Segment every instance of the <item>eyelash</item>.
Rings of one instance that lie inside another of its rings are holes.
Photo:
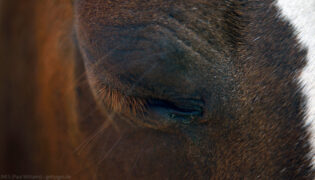
[[[147,107],[147,100],[140,98],[133,97],[127,96],[124,95],[117,90],[114,90],[107,87],[105,87],[100,90],[99,91],[98,96],[99,94],[100,101],[104,106],[108,108],[114,112],[121,113],[126,113],[136,115],[140,113],[144,113],[146,111]]]

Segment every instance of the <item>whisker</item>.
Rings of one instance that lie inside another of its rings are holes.
[[[82,73],[80,78],[77,79],[76,83],[76,87],[79,87],[85,84],[86,81],[87,80],[82,78],[86,77],[86,72],[85,72],[83,73]],[[160,56],[165,55],[168,53],[166,52],[162,52],[157,53],[154,53],[149,55],[142,58],[136,59],[136,61],[141,61],[154,56]],[[111,71],[116,68],[119,68],[125,61],[126,60],[122,61],[113,65],[110,65],[110,68],[105,69],[102,71]],[[98,63],[93,64],[93,67],[91,68],[94,68],[102,63],[105,58],[109,58],[107,57],[111,54],[106,54],[101,58],[96,61]],[[118,46],[117,45],[116,49],[112,49],[110,52],[112,53],[117,49],[120,47]],[[100,73],[102,73],[101,71]]]
[[[144,72],[143,73],[136,81],[136,83],[135,81],[129,90],[128,90],[126,94],[129,95],[131,94],[137,84],[142,81],[147,74],[151,72],[158,66],[159,62],[157,62],[153,64],[149,69]]]
[[[121,141],[123,137],[123,135],[121,135],[118,139],[112,146],[105,154],[103,157],[103,158],[100,159],[97,163],[97,165],[100,165],[110,154],[119,144]]]
[[[109,56],[116,50],[121,46],[117,45],[106,54],[103,56],[97,59],[91,66],[91,68],[94,68],[103,62],[101,61],[103,60]],[[79,83],[86,75],[86,71],[85,71],[80,75],[78,75],[77,80],[76,78],[75,83],[79,85],[81,83]]]
[[[74,150],[74,153],[77,153],[79,155],[81,154],[82,150],[84,150],[87,146],[93,142],[95,142],[96,139],[101,135],[103,131],[111,125],[110,121],[105,120],[101,127],[92,135],[89,137]]]
[[[130,170],[131,171],[135,168],[137,163],[139,160],[141,156],[144,151],[145,147],[142,147],[141,149],[137,154],[132,166]],[[142,141],[145,143],[147,143],[149,140],[149,138],[147,137]]]
[[[140,82],[145,78],[147,74],[153,71],[158,66],[160,61],[155,62],[150,68],[143,72],[141,76],[132,84],[131,88],[127,91],[125,95],[120,96],[120,94],[116,94],[107,87],[103,87],[98,90],[97,95],[100,97],[96,100],[98,104],[104,105],[105,104],[112,101],[119,103],[117,104],[110,104],[116,107],[112,108],[120,113],[125,106],[122,104],[127,104],[127,108],[131,104],[140,104],[141,107],[145,104],[141,102],[125,96],[129,96],[133,91],[139,82]],[[74,152],[80,155],[88,146],[94,146],[95,143],[108,127],[111,126],[115,128],[119,133],[120,131],[113,118],[117,112],[115,111],[109,112],[104,108],[100,111],[106,120],[103,123],[100,128],[99,128],[89,137],[76,148]],[[122,134],[117,141],[113,145],[103,156],[103,157],[95,163],[98,165],[103,162],[118,145],[121,142]],[[102,61],[107,58],[119,48],[119,46],[117,46],[111,50],[106,54],[102,57],[98,59],[92,66],[92,68],[96,68],[98,66],[104,62]],[[144,58],[135,59],[135,61],[140,61],[156,56],[162,56],[167,54],[167,52],[160,52],[156,53],[153,53],[147,56],[142,57]],[[75,80],[77,88],[81,86],[83,81],[81,80],[86,76],[85,72],[78,76],[79,77]],[[120,67],[125,60],[110,66],[103,71],[110,71],[116,68]],[[137,111],[135,107],[132,111],[135,112]],[[134,164],[136,164],[137,159],[136,159]]]

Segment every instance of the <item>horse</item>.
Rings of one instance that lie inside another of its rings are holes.
[[[0,172],[4,178],[21,177],[62,178],[85,179],[314,179],[315,154],[315,90],[314,86],[315,60],[315,19],[315,0],[290,1],[286,0],[268,0],[264,1],[250,0],[173,0],[135,0],[131,1],[115,0],[58,0],[52,1],[30,0],[1,1],[0,7],[1,39],[0,57],[1,79],[0,94],[1,104],[0,119],[1,129]]]

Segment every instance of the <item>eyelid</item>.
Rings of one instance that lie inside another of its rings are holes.
[[[191,123],[197,118],[202,116],[203,114],[203,102],[189,99],[180,99],[182,100],[173,102],[162,100],[151,100],[148,105],[148,111],[161,119],[163,119],[167,121],[180,123],[187,124]]]
[[[117,90],[114,90],[110,88],[106,87],[99,91],[99,95],[101,103],[112,111],[119,113],[126,113],[133,114],[142,113],[145,111],[147,101],[142,98],[133,97],[131,96],[127,96],[123,94]]]

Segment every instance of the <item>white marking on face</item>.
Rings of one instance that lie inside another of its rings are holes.
[[[293,27],[302,49],[307,49],[306,61],[306,65],[303,69],[300,76],[298,78],[302,91],[306,98],[306,109],[305,126],[308,127],[308,131],[310,134],[310,142],[312,151],[309,155],[312,160],[312,165],[315,170],[315,107],[315,0],[276,0],[275,2],[276,6],[280,9],[281,14],[280,16],[290,23]]]

